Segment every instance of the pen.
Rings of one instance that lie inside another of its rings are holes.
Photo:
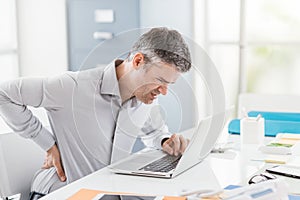
[[[278,160],[268,159],[262,160],[264,159],[250,159],[253,161],[262,161],[266,163],[279,164],[286,164],[286,162],[282,160]]]
[[[260,121],[258,120],[262,117],[260,113],[259,115],[257,115],[256,121]]]
[[[267,163],[280,164],[286,164],[286,162],[281,160],[276,160],[266,159],[268,160],[263,160]]]
[[[242,108],[242,113],[244,117],[244,118],[248,118],[249,117],[247,112],[246,111],[245,107]]]
[[[187,192],[180,193],[182,194],[179,196],[185,196],[196,195],[198,197],[202,197],[202,198],[214,196],[219,194],[223,192],[223,189],[219,190],[214,190],[205,189],[201,190],[198,190]]]
[[[211,192],[214,190],[207,190],[204,189],[200,190],[196,190],[187,192],[183,192],[179,195],[182,196],[190,196],[191,195],[205,193]]]

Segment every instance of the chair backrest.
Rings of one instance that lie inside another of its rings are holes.
[[[300,96],[292,95],[284,95],[264,94],[244,93],[239,95],[238,115],[238,119],[243,117],[243,110],[244,108],[246,112],[251,111],[266,111],[287,112],[300,112]]]
[[[25,139],[14,133],[12,131],[4,122],[0,116],[0,197],[8,197],[15,194],[21,193],[21,199],[27,200],[29,196],[30,188],[32,179],[37,170],[42,167],[45,156],[45,152],[36,144],[30,139]],[[46,128],[49,128],[49,122],[45,110],[38,108],[29,108],[33,111],[34,115],[38,117]]]
[[[28,199],[30,190],[30,187],[33,176],[37,170],[41,168],[45,156],[45,152],[37,145],[29,139],[25,139],[14,133],[8,133],[4,134],[0,134],[0,189],[1,195],[7,197],[16,194],[21,193],[21,199]]]

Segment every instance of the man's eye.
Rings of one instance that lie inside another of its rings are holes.
[[[156,78],[156,79],[158,82],[162,83],[164,82],[160,79]]]

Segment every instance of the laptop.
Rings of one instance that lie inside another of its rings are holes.
[[[204,118],[199,124],[198,128],[196,128],[191,139],[189,144],[183,154],[179,156],[173,156],[169,155],[161,150],[153,149],[143,150],[137,153],[133,154],[128,157],[109,166],[108,167],[110,171],[114,173],[121,174],[143,176],[155,177],[164,178],[172,178],[178,175],[191,168],[199,163],[205,159],[210,152],[214,146],[222,130],[225,121],[225,117],[224,113],[222,114],[218,114],[211,117]]]

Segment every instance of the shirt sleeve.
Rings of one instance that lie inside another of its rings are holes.
[[[56,79],[38,78],[22,78],[2,83],[0,86],[0,115],[8,125],[15,132],[21,136],[25,138],[30,138],[42,148],[46,151],[55,144],[55,140],[52,134],[44,127],[37,117],[33,115],[31,111],[28,108],[28,106],[39,107],[43,107],[47,109],[58,109],[59,105],[57,101],[53,96],[54,89],[59,81],[54,80]],[[57,87],[56,93],[59,93],[59,87]]]
[[[162,149],[162,147],[161,143],[164,138],[168,138],[172,135],[169,131],[168,127],[163,119],[161,114],[160,107],[157,102],[155,102],[152,109],[150,113],[148,113],[148,117],[146,121],[142,130],[145,134],[145,136],[141,138],[143,142],[146,146],[151,147],[158,149]]]

